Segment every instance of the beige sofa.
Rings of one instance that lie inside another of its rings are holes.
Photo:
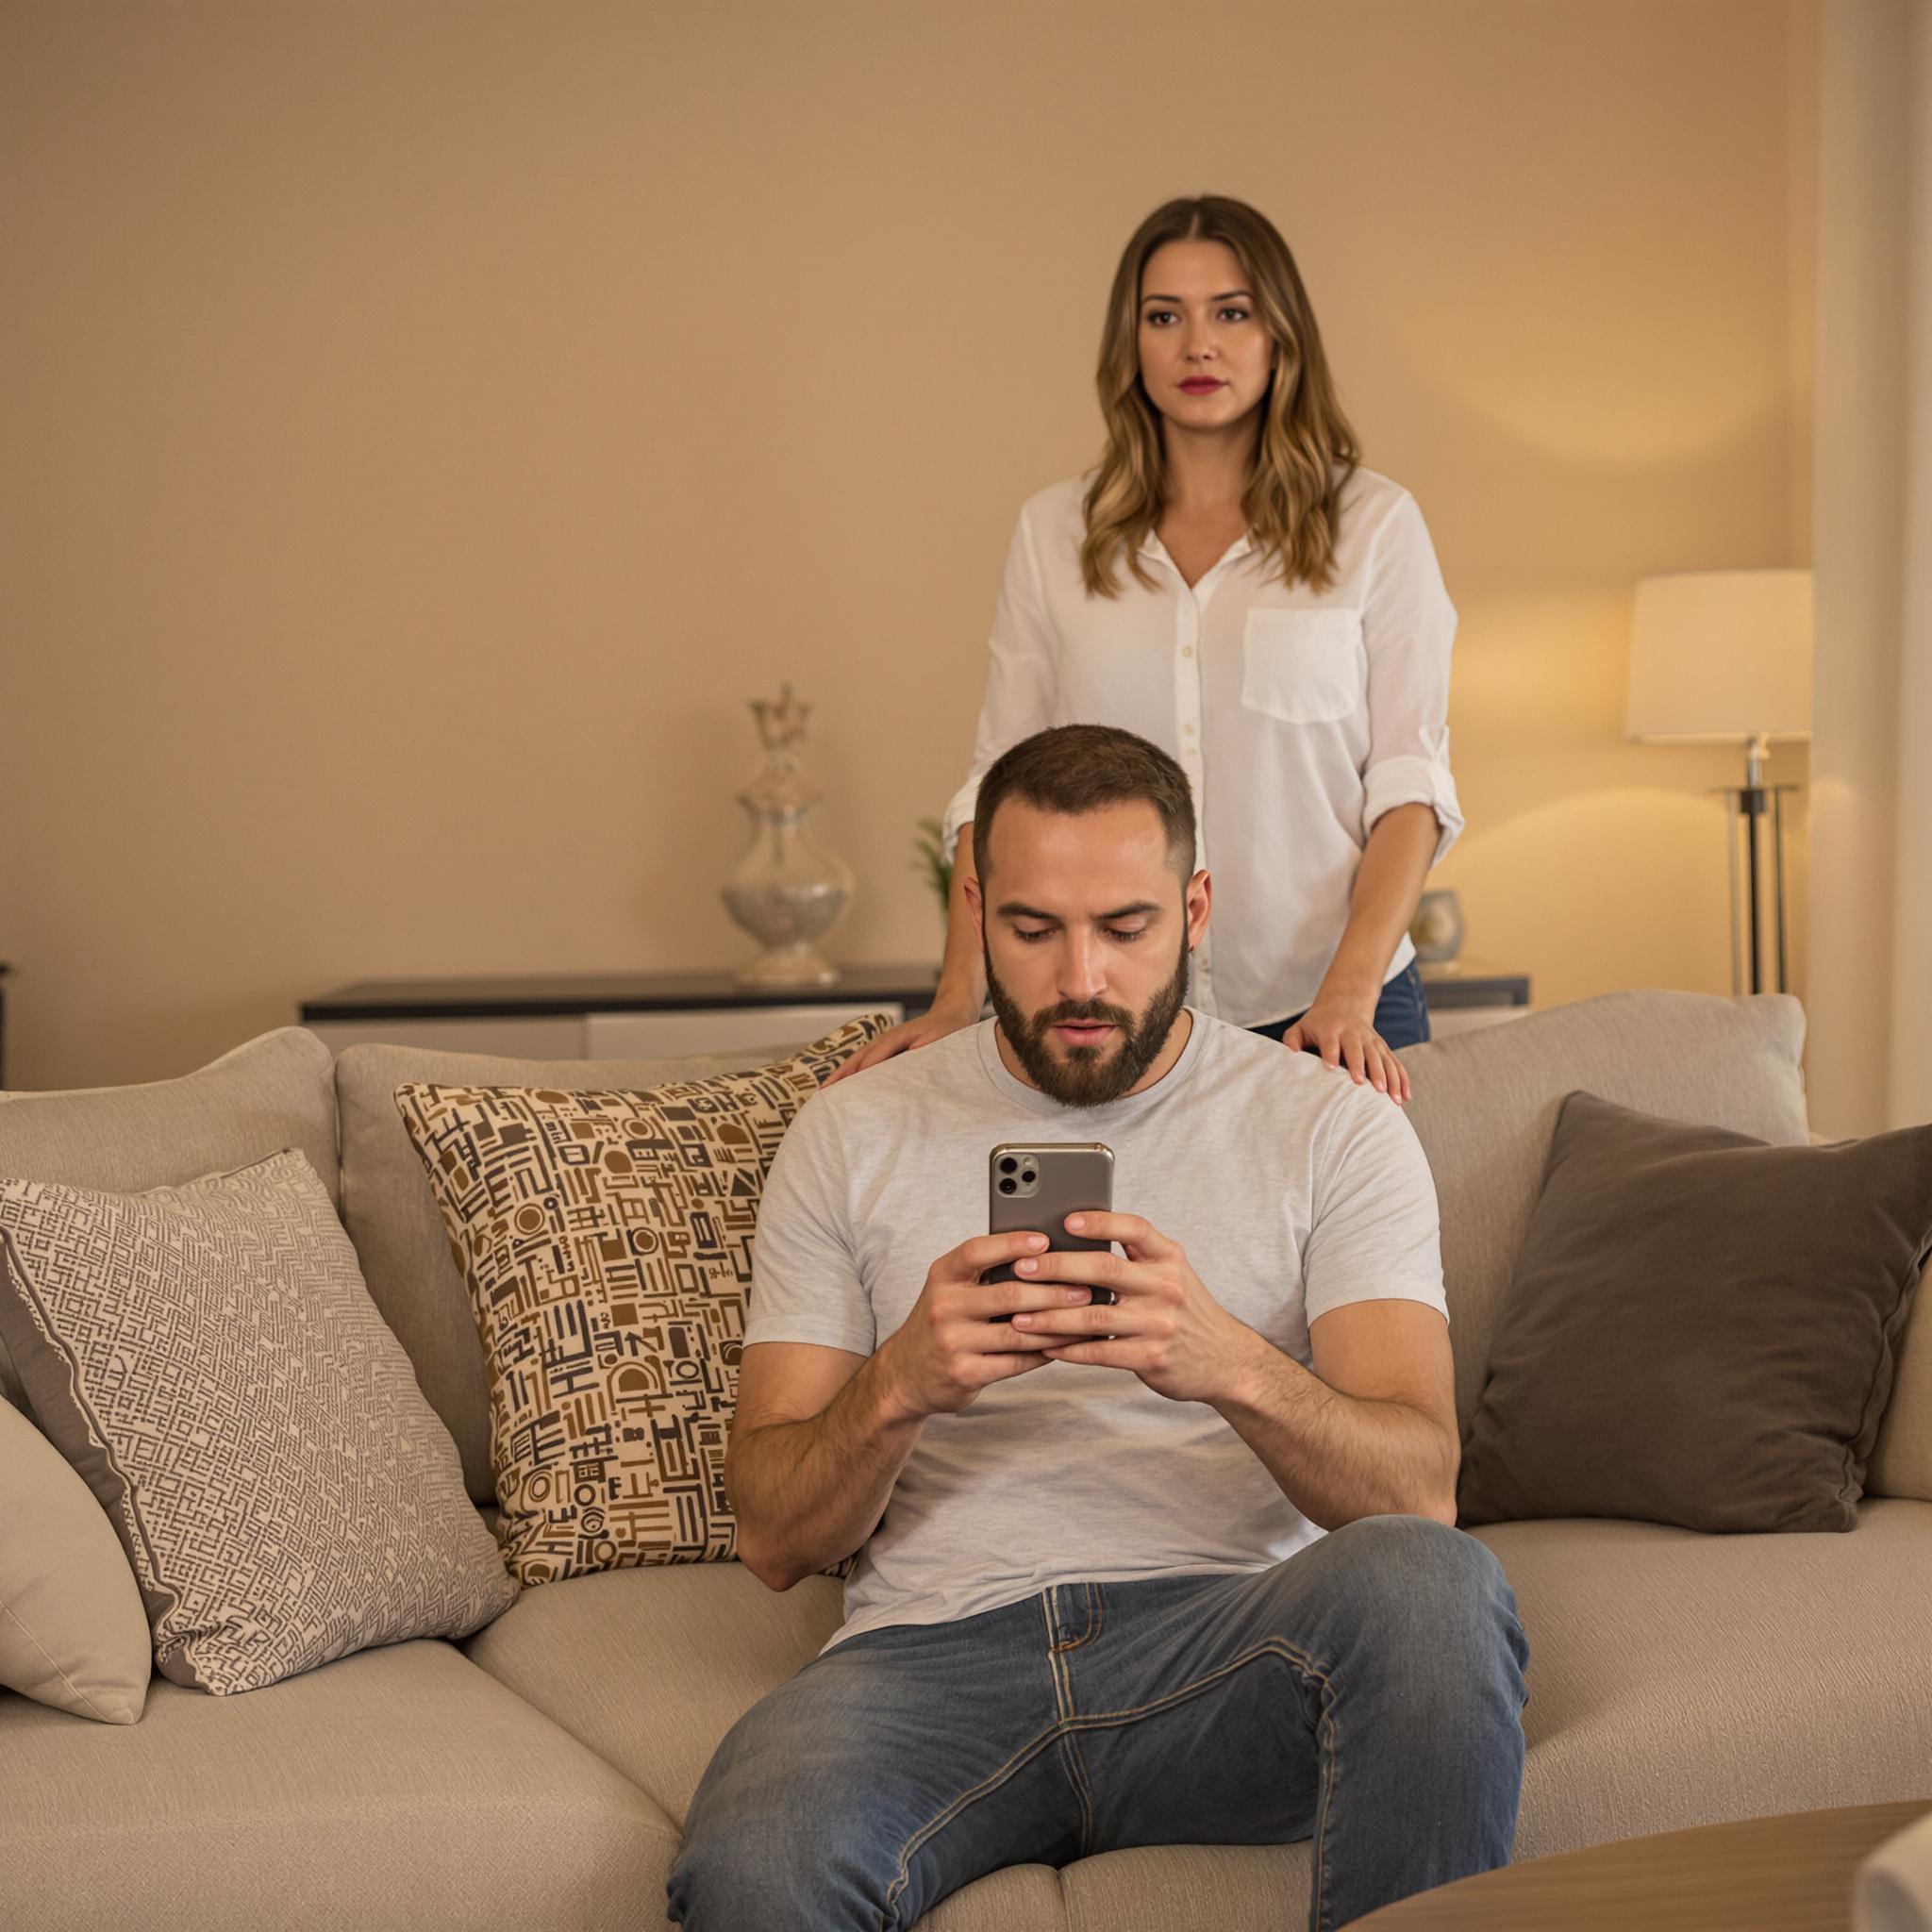
[[[735,1563],[609,1573],[535,1588],[462,1646],[425,1641],[354,1656],[275,1687],[220,1700],[156,1679],[138,1725],[99,1725],[0,1692],[0,1924],[38,1927],[491,1926],[655,1927],[686,1806],[715,1743],[739,1713],[811,1656],[838,1621],[838,1584],[819,1576],[775,1597]],[[1846,1535],[1716,1538],[1631,1522],[1537,1521],[1481,1530],[1513,1581],[1533,1648],[1520,1857],[1709,1820],[1932,1794],[1932,1315],[1920,1307],[1857,1529]],[[178,1081],[128,1090],[12,1097],[0,1107],[0,1174],[130,1189],[181,1180],[288,1144],[304,1148],[337,1194],[372,1291],[459,1445],[474,1498],[490,1500],[481,1355],[429,1195],[389,1096],[404,1078],[585,1087],[653,1084],[673,1072],[664,1063],[522,1063],[368,1046],[331,1058],[312,1037],[290,1028]],[[1461,1413],[1467,1421],[1560,1096],[1579,1086],[1637,1108],[1792,1142],[1806,1138],[1797,1004],[1633,992],[1410,1051],[1414,1123],[1438,1175]],[[1306,1848],[1166,1848],[1099,1855],[1061,1871],[1018,1867],[971,1886],[923,1922],[944,1932],[1295,1927],[1306,1915]]]

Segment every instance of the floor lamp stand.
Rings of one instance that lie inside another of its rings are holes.
[[[1723,790],[1727,805],[1732,993],[1789,990],[1788,947],[1782,808],[1784,795],[1800,789],[1794,785],[1767,785],[1762,781],[1769,742],[1761,734],[1747,741],[1745,784]]]

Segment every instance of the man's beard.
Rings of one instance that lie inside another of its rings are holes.
[[[1140,1080],[1159,1055],[1185,1003],[1191,953],[1184,940],[1174,974],[1138,1019],[1126,1009],[1098,1002],[1063,1002],[1027,1018],[993,972],[989,949],[985,956],[990,998],[999,1025],[1034,1086],[1055,1101],[1073,1108],[1096,1108],[1121,1098]],[[1059,1058],[1049,1049],[1048,1033],[1057,1023],[1082,1021],[1108,1023],[1120,1030],[1117,1047],[1074,1046]]]

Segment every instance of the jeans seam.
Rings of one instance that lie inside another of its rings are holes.
[[[1091,1849],[1095,1827],[1091,1790],[1083,1757],[1069,1724],[1074,1714],[1070,1671],[1061,1653],[1088,1640],[1085,1635],[1075,1641],[1051,1643],[1048,1659],[1054,1684],[1059,1735],[1058,1740],[1064,1766],[1081,1809],[1081,1843],[1083,1855]],[[1059,1628],[1057,1591],[1050,1588],[1041,1597],[1046,1609],[1050,1638]]]
[[[1113,1728],[1163,1712],[1208,1690],[1257,1659],[1273,1656],[1323,1686],[1324,1708],[1320,1731],[1324,1735],[1328,1772],[1313,1842],[1313,1887],[1320,1927],[1329,1927],[1325,1840],[1334,1789],[1339,1774],[1339,1725],[1333,1715],[1333,1685],[1329,1674],[1305,1654],[1279,1641],[1268,1640],[1219,1668],[1147,1704],[1116,1711],[1078,1715],[1062,1699],[1059,1659],[1049,1641],[1049,1660],[1054,1675],[1057,1711],[1061,1712],[1053,1727],[1037,1735],[998,1768],[957,1798],[904,1841],[898,1855],[895,1876],[887,1892],[880,1932],[888,1932],[897,1901],[909,1882],[909,1859],[933,1837],[973,1803],[995,1790],[1047,1747],[1083,1731]],[[1087,1791],[1075,1789],[1082,1804],[1088,1843],[1091,1842],[1092,1818]],[[1057,1627],[1050,1591],[1041,1594],[1050,1641]]]
[[[1314,1869],[1312,1887],[1318,1905],[1318,1924],[1324,1929],[1330,1925],[1326,1894],[1328,1874],[1325,1854],[1325,1839],[1335,1787],[1339,1777],[1339,1724],[1334,1715],[1334,1691],[1330,1675],[1305,1654],[1275,1639],[1257,1645],[1217,1669],[1146,1705],[1114,1712],[1085,1716],[1070,1715],[1066,1722],[1075,1730],[1109,1728],[1140,1721],[1171,1708],[1222,1682],[1253,1661],[1271,1656],[1287,1662],[1291,1669],[1322,1685],[1324,1707],[1319,1731],[1324,1735],[1328,1774],[1323,1781],[1323,1794],[1312,1848]]]
[[[920,1848],[972,1804],[993,1790],[1060,1737],[1064,1725],[1059,1722],[1036,1736],[998,1768],[957,1798],[906,1839],[899,1851],[894,1878],[886,1894],[887,1915],[881,1919],[882,1932],[894,1912],[896,1901],[909,1882],[909,1860]]]

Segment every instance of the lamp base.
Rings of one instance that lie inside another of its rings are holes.
[[[1796,784],[1762,785],[1762,748],[1755,743],[1748,758],[1745,785],[1722,789],[1726,801],[1732,993],[1789,991],[1789,963],[1783,833],[1783,798],[1803,789]]]

